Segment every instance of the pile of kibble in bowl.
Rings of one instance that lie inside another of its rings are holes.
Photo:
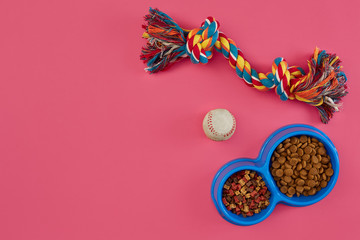
[[[325,188],[334,172],[331,165],[330,159],[324,146],[320,141],[315,138],[304,136],[292,137],[285,140],[280,144],[278,145],[271,158],[270,171],[275,181],[281,192],[289,197],[298,196],[310,196],[314,195],[323,188]]]
[[[233,174],[233,175],[228,178],[223,187],[222,200],[227,209],[232,212],[238,215],[242,215],[243,217],[252,216],[257,213],[259,213],[264,209],[270,204],[269,199],[271,194],[261,176],[256,173],[256,171],[244,170]]]

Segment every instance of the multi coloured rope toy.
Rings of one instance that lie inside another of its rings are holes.
[[[142,50],[141,58],[147,65],[146,70],[152,73],[155,73],[164,69],[173,63],[185,58],[190,57],[191,61],[196,64],[200,63],[205,64],[212,58],[214,48],[223,54],[225,58],[229,60],[230,65],[235,69],[238,76],[243,79],[248,86],[264,91],[274,88],[276,93],[283,101],[296,99],[316,107],[319,111],[322,123],[327,123],[332,117],[334,112],[338,111],[341,99],[348,93],[346,84],[347,78],[343,71],[339,57],[334,54],[327,53],[316,48],[312,57],[308,62],[309,72],[306,74],[303,69],[297,66],[291,66],[289,67],[285,59],[280,57],[275,59],[272,65],[272,72],[266,74],[257,72],[245,58],[241,50],[236,46],[235,42],[219,30],[220,23],[212,17],[207,18],[200,28],[196,28],[192,30],[186,30],[180,27],[174,20],[164,13],[156,9],[150,8],[150,13],[144,17],[148,24],[142,27],[146,30],[142,36],[148,40],[147,44]]]

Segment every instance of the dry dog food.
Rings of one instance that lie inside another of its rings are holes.
[[[223,188],[223,196],[222,200],[227,209],[238,215],[242,214],[243,217],[251,216],[259,212],[264,209],[270,204],[269,200],[270,196],[270,192],[266,186],[264,181],[261,176],[258,175],[256,171],[244,170],[234,174],[228,178]]]
[[[305,136],[298,137],[292,137],[285,140],[280,144],[277,147],[272,156],[270,169],[271,173],[281,192],[289,197],[293,197],[294,193],[298,196],[302,195],[306,196],[313,195],[317,192],[326,187],[330,179],[334,172],[329,157],[323,144],[318,139]]]

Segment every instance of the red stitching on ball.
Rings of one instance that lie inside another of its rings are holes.
[[[213,125],[212,122],[213,115],[211,111],[208,115],[208,122],[207,120],[208,124],[207,123],[208,127],[208,128],[212,134],[213,133],[214,135],[218,135],[218,134],[215,130]],[[228,133],[223,136],[225,137],[229,136],[235,131],[236,125],[236,120],[234,116],[230,113],[232,117],[233,121],[233,123],[232,127]]]

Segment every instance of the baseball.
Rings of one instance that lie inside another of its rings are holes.
[[[210,139],[216,141],[221,141],[229,139],[233,134],[235,132],[236,126],[236,121],[234,117],[228,110],[224,109],[215,109],[210,111],[209,111],[204,118],[203,123],[203,129],[206,136]]]

